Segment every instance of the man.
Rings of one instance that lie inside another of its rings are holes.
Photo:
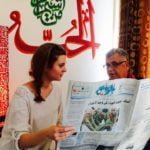
[[[124,49],[120,48],[118,48],[114,49],[116,48],[112,49],[106,54],[106,65],[103,66],[106,67],[107,73],[109,77],[109,80],[117,79],[122,78],[134,78],[134,76],[129,73],[129,58],[128,54]],[[113,147],[108,147],[101,145],[100,144],[96,150],[112,150],[115,148]]]
[[[128,54],[124,49],[120,48],[113,48],[115,49],[111,49],[106,55],[106,63],[105,68],[106,66],[108,77],[109,75],[109,80],[117,79],[122,78],[135,78],[135,76],[129,72],[130,67],[129,62],[129,56]],[[97,149],[95,150],[114,150],[114,147],[106,147],[102,145],[99,145]],[[149,141],[145,147],[144,150],[150,150],[150,139]]]
[[[128,54],[125,50],[120,48],[115,48],[117,49],[113,49],[109,51],[106,55],[106,65],[105,65],[107,70],[107,74],[108,74],[110,80],[122,78],[135,78],[134,75],[130,74],[129,71],[130,66],[129,65],[129,58]]]

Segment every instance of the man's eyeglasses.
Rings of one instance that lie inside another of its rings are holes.
[[[114,67],[114,68],[119,66],[120,65],[125,62],[128,62],[126,61],[116,62],[114,61],[109,64],[104,65],[103,67],[109,68],[110,67]]]

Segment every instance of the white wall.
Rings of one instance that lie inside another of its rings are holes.
[[[95,10],[94,18],[95,36],[95,42],[100,43],[100,47],[96,51],[96,55],[94,59],[92,57],[92,50],[90,49],[73,58],[68,58],[68,64],[67,62],[68,72],[64,76],[62,81],[62,85],[64,90],[64,95],[66,95],[68,80],[94,81],[103,80],[107,79],[106,71],[101,67],[105,62],[105,54],[109,49],[113,47],[114,35],[114,12],[113,7],[114,9],[115,0],[92,0],[93,5]],[[21,25],[21,35],[24,41],[31,45],[36,45],[40,44],[44,42],[42,38],[42,32],[46,27],[43,26],[37,18],[33,15],[32,10],[33,9],[30,5],[30,0],[7,0],[1,1],[0,8],[1,11],[0,16],[0,24],[10,27],[14,23],[9,16],[12,11],[16,10],[20,11],[21,15],[22,24]],[[9,76],[10,98],[11,98],[17,86],[29,80],[28,72],[30,63],[30,60],[32,55],[28,54],[24,54],[18,51],[14,43],[14,37],[16,32],[15,28],[9,35]],[[66,37],[60,39],[60,34],[63,33],[71,27],[70,20],[77,17],[76,0],[66,0],[66,4],[62,20],[60,20],[54,27],[48,27],[53,30],[55,34],[53,38],[52,42],[63,43]],[[73,35],[77,34],[77,30],[75,30],[69,34]]]

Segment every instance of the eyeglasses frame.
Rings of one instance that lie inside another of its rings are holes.
[[[103,65],[103,68],[107,67],[106,68],[112,67],[115,68],[116,66],[116,68],[122,64],[123,63],[127,62],[127,59],[126,61],[122,61],[118,62],[114,61],[109,64]]]

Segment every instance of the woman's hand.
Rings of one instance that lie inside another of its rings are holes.
[[[41,130],[37,132],[32,133],[28,133],[22,134],[18,142],[20,150],[21,149],[23,149],[33,147],[39,144],[43,141],[47,140],[47,138],[57,141],[59,141],[63,140],[69,136],[76,132],[74,127],[70,126],[59,126],[53,125],[55,126],[51,126],[47,128]]]
[[[75,128],[71,126],[50,126],[48,129],[48,138],[53,139],[51,140],[59,141],[63,140],[69,136],[76,132]]]

